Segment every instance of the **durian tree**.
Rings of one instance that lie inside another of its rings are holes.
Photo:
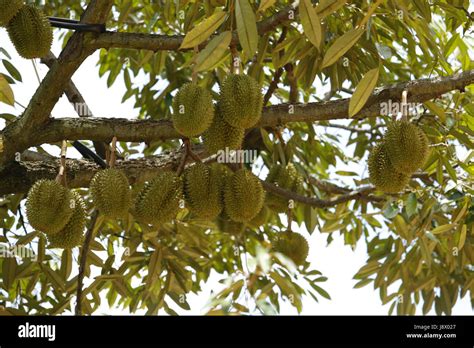
[[[27,248],[35,257],[0,257],[0,314],[93,314],[103,302],[128,312],[176,314],[175,308],[188,309],[187,294],[198,293],[212,274],[218,274],[226,286],[210,300],[209,314],[274,314],[286,300],[300,312],[304,301],[330,297],[322,284],[331,274],[322,274],[305,259],[313,252],[306,241],[312,233],[327,235],[328,248],[337,235],[351,249],[362,239],[367,244],[367,262],[354,277],[354,287],[372,286],[393,314],[437,313],[449,315],[459,298],[469,297],[474,308],[474,126],[473,13],[468,0],[285,1],[263,0],[150,1],[134,0],[66,0],[38,1],[0,0],[0,25],[6,29],[19,55],[50,67],[31,100],[15,114],[0,113],[6,124],[0,133],[0,245],[4,248]],[[140,117],[88,115],[74,118],[51,118],[51,111],[63,94],[73,103],[87,104],[71,78],[85,59],[99,50],[98,73],[111,87],[120,75],[126,83],[123,101],[134,100]],[[0,105],[16,103],[12,90],[23,78],[14,65],[19,56],[0,47]],[[225,148],[258,154],[254,162],[219,163],[219,153]],[[62,158],[53,157],[43,147],[46,143],[61,148]],[[66,148],[75,146],[84,158],[67,158]],[[50,52],[52,37],[63,42],[62,52]],[[138,73],[147,77],[148,83],[135,83]]]

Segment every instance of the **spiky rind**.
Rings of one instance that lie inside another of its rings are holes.
[[[384,138],[386,151],[394,168],[400,173],[411,174],[424,165],[428,156],[429,146],[429,142],[424,132],[416,125],[407,121],[392,121],[388,126]]]
[[[170,221],[175,218],[179,210],[180,201],[183,196],[183,184],[181,178],[177,176],[174,172],[162,172],[155,178],[146,184],[136,198],[135,205],[135,213],[138,220],[144,223],[155,225],[159,225]]]
[[[237,222],[247,222],[251,220],[259,213],[262,208],[265,197],[265,193],[259,179],[249,171],[245,169],[240,169],[227,178],[224,187],[224,202],[226,214],[233,220]]]
[[[303,189],[303,179],[293,164],[290,163],[285,166],[278,164],[271,167],[266,179],[266,181],[288,190],[298,193],[302,193]],[[287,212],[289,205],[289,201],[285,198],[275,194],[269,193],[266,200],[268,206],[274,211],[278,213],[282,213]]]
[[[205,89],[193,83],[187,83],[180,88],[173,101],[173,110],[172,119],[174,127],[179,133],[187,137],[193,137],[198,136],[209,128],[214,118],[214,107],[211,94]]]
[[[4,27],[8,25],[8,24],[14,17],[18,12],[24,5],[23,0],[0,0],[0,27]]]
[[[286,232],[279,233],[276,239],[273,244],[273,250],[281,253],[285,255],[291,259],[297,266],[304,264],[309,253],[309,246],[308,242],[305,237],[298,233],[288,231]]]
[[[375,146],[369,155],[368,161],[369,177],[371,182],[377,189],[386,193],[395,193],[399,192],[408,184],[410,177],[409,175],[403,173],[399,173],[392,164],[386,150],[385,143],[381,142]]]
[[[261,117],[263,104],[263,98],[260,86],[256,80],[249,76],[245,75],[239,75],[231,74],[224,81],[220,92],[219,101],[224,119],[228,124],[236,128],[250,128],[257,124]]]
[[[271,215],[271,213],[268,207],[264,205],[260,211],[252,220],[248,222],[248,226],[252,227],[253,228],[258,228],[263,225],[265,225],[268,221]]]
[[[221,190],[222,186],[221,184],[222,178],[217,170],[202,163],[197,163],[184,171],[184,195],[187,206],[192,214],[201,219],[212,220],[216,218],[221,212],[223,208]]]
[[[78,193],[74,192],[73,193],[75,201],[75,207],[72,215],[69,221],[66,226],[62,230],[57,233],[53,235],[48,235],[49,247],[52,248],[56,248],[71,249],[82,244],[84,239],[84,230],[86,226],[87,217],[86,208],[83,199]]]
[[[73,214],[74,206],[74,197],[70,191],[56,181],[43,179],[36,182],[29,191],[26,203],[26,211],[29,223],[34,228],[46,234],[51,235],[56,233],[64,228]]]
[[[215,154],[220,150],[224,150],[227,148],[230,150],[235,150],[240,148],[244,138],[245,130],[242,128],[237,128],[230,125],[223,119],[222,113],[219,104],[216,107],[216,114],[211,125],[203,135],[203,142],[207,150],[211,154]]]
[[[131,197],[131,191],[128,179],[123,171],[115,168],[109,168],[96,173],[90,183],[90,191],[94,204],[102,214],[110,218],[122,218],[126,217],[132,204]]]
[[[27,59],[40,58],[46,56],[50,51],[53,39],[53,35],[52,28],[47,17],[37,8],[31,5],[24,5],[8,24],[7,29],[10,38],[20,56]]]

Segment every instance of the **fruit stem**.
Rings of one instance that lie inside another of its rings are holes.
[[[115,166],[116,158],[116,149],[117,137],[114,136],[112,140],[111,147],[111,151],[110,158],[109,167],[112,168]]]
[[[67,147],[67,143],[64,139],[62,142],[61,151],[60,165],[58,173],[56,177],[56,181],[65,187],[67,187],[66,174],[66,159]]]
[[[408,119],[408,112],[407,95],[407,90],[404,90],[402,93],[402,114],[402,119],[403,121],[407,121]]]

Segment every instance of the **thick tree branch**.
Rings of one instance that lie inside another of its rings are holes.
[[[60,163],[59,158],[54,160],[30,161],[11,162],[4,168],[0,172],[0,195],[15,193],[25,193],[38,179],[53,179],[56,177]],[[115,167],[124,170],[131,184],[148,181],[156,176],[158,172],[165,170],[176,170],[182,157],[182,151],[173,151],[156,156],[138,159],[130,159],[126,161],[117,161]],[[88,160],[73,160],[69,159],[66,162],[68,181],[68,187],[73,188],[88,187],[91,179],[95,173],[102,169],[95,163]],[[205,157],[206,154],[202,146],[194,147],[192,151],[201,157]]]
[[[63,139],[74,140],[86,139],[96,141],[110,141],[115,134],[121,141],[130,141],[135,142],[173,139],[182,137],[174,129],[172,123],[167,120],[135,120],[106,118],[80,119],[63,118],[50,120],[43,130],[30,139],[28,146],[57,142]],[[407,89],[409,93],[409,102],[423,102],[440,96],[445,93],[458,89],[462,89],[466,86],[474,82],[474,69],[466,72],[446,77],[416,80],[380,88],[374,92],[365,106],[358,114],[356,118],[374,117],[380,115],[381,103],[391,100],[395,102],[399,101],[403,90]],[[257,127],[274,127],[293,122],[314,122],[333,119],[347,119],[350,99],[338,100],[318,103],[298,104],[294,105],[294,113],[290,113],[289,105],[285,104],[265,107],[261,120]]]

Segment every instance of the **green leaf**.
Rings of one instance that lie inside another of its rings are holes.
[[[440,234],[451,230],[452,229],[457,225],[455,224],[447,224],[436,227],[431,232],[431,233],[437,235],[435,234]]]
[[[14,257],[7,257],[3,259],[2,268],[3,284],[3,288],[7,290],[7,291],[11,289],[15,280],[16,276],[17,265],[16,258]]]
[[[349,106],[349,116],[352,117],[358,113],[363,107],[372,93],[377,83],[379,74],[379,69],[378,67],[367,72],[361,80],[355,90],[351,98]]]
[[[0,75],[0,102],[2,102],[8,105],[14,106],[14,102],[15,102],[13,91],[5,77],[1,74]]]
[[[242,46],[245,56],[249,58],[254,56],[257,50],[258,46],[258,33],[255,14],[251,6],[247,0],[236,0],[235,11],[237,30],[241,46]]]
[[[319,47],[321,43],[322,32],[320,20],[318,15],[316,11],[309,0],[301,0],[300,2],[299,9],[301,21],[303,28],[305,34],[309,40],[314,46]]]
[[[228,46],[230,45],[232,38],[232,34],[229,30],[220,34],[211,40],[207,46],[198,55],[196,59],[196,71],[205,71],[210,69],[214,67],[221,59],[227,52]]]
[[[191,48],[197,46],[208,39],[217,29],[221,25],[225,19],[226,13],[220,9],[217,9],[215,13],[211,16],[203,21],[187,33],[179,49]]]
[[[324,56],[321,68],[324,68],[333,64],[341,57],[357,42],[364,32],[364,29],[360,28],[356,28],[349,31],[337,39],[329,48]]]
[[[276,1],[277,0],[262,0],[260,3],[258,10],[258,12],[263,12],[267,9],[274,5]]]
[[[315,8],[317,13],[320,17],[322,19],[338,10],[339,9],[346,4],[347,0],[320,0]]]
[[[317,223],[317,214],[316,209],[308,205],[304,205],[304,222],[307,229],[310,234],[315,230]]]
[[[329,293],[319,286],[313,283],[310,283],[311,287],[316,291],[322,296],[327,299],[330,300],[331,298],[329,294]]]
[[[276,272],[272,272],[271,271],[270,276],[276,283],[280,288],[283,294],[285,294],[290,300],[291,304],[297,308],[299,312],[301,311],[302,307],[301,297],[292,283],[288,280],[277,273]]]
[[[16,80],[22,82],[22,77],[20,73],[10,62],[6,60],[2,60],[2,62],[5,67],[11,76]]]
[[[410,193],[407,198],[406,200],[405,207],[408,217],[410,217],[412,216],[416,213],[417,209],[417,198],[415,193]]]

